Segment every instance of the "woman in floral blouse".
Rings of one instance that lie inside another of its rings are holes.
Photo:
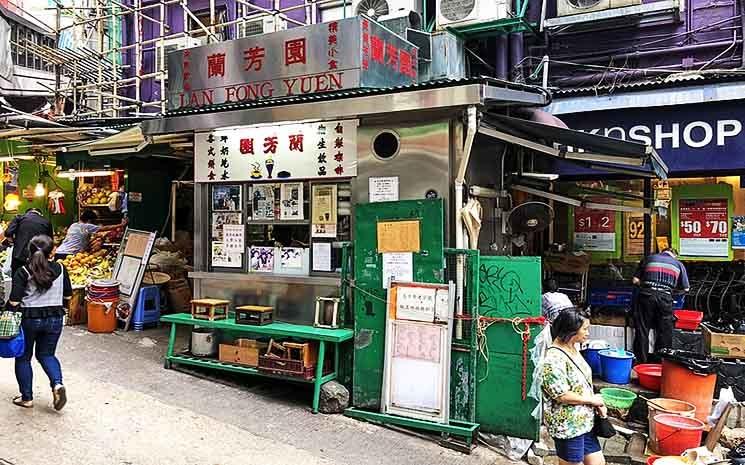
[[[590,367],[576,349],[576,345],[587,340],[589,333],[589,320],[574,310],[565,310],[558,315],[552,324],[551,330],[554,338],[553,344],[547,351],[544,361],[542,387],[544,398],[544,421],[555,442],[557,454],[561,465],[583,464],[588,465],[606,465],[597,437],[593,432],[595,411],[604,417],[608,413],[601,396],[594,394],[592,386],[592,375]]]

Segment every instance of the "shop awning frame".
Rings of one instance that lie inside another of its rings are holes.
[[[479,126],[478,132],[498,140],[530,149],[537,153],[547,155],[593,168],[638,177],[667,178],[668,168],[651,145],[644,144],[606,137],[502,115],[486,114]]]
[[[649,215],[656,213],[656,208],[649,208],[621,205],[609,204],[594,202],[589,202],[563,195],[545,191],[532,187],[521,184],[512,184],[509,188],[522,192],[559,202],[576,207],[581,207],[591,209],[644,214]]]

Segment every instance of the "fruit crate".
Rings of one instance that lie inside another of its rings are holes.
[[[285,358],[278,358],[260,354],[258,362],[258,370],[277,375],[300,378],[309,381],[314,378],[315,366],[311,366],[303,367],[303,360],[293,360]]]

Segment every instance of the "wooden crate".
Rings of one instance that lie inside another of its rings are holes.
[[[741,334],[734,334],[718,333],[713,331],[705,324],[701,325],[703,332],[705,350],[710,355],[723,358],[745,358],[745,335]]]
[[[251,325],[265,325],[273,323],[273,307],[261,306],[245,305],[247,306],[240,306],[235,308],[235,320],[236,324]]]
[[[85,289],[81,288],[82,289],[73,289],[73,293],[68,306],[66,320],[66,325],[72,326],[87,323],[87,309],[85,299]]]
[[[258,366],[259,353],[266,349],[268,344],[249,339],[237,339],[234,344],[219,344],[219,360],[225,362],[232,363],[254,367]]]
[[[283,345],[288,351],[287,355],[288,359],[302,361],[303,369],[317,365],[318,353],[318,347],[317,343],[308,342],[302,343],[298,343],[284,342]]]

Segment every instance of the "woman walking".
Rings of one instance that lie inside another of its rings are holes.
[[[589,333],[589,320],[575,310],[565,310],[557,315],[552,324],[551,330],[554,338],[552,346],[547,350],[544,361],[542,387],[544,398],[544,419],[549,433],[555,441],[557,454],[561,465],[605,465],[605,460],[597,437],[593,432],[596,411],[603,417],[607,416],[607,410],[601,396],[593,394],[591,369],[577,350],[576,345],[587,340]]]
[[[59,411],[65,406],[67,399],[59,361],[54,354],[62,331],[64,310],[63,302],[72,297],[72,290],[69,278],[61,264],[52,261],[53,241],[48,235],[38,235],[30,239],[27,264],[16,271],[13,276],[11,295],[8,303],[10,310],[23,313],[22,326],[25,339],[25,351],[23,355],[15,359],[15,372],[21,395],[12,400],[15,405],[26,408],[33,408],[33,375],[31,360],[33,353],[49,378],[54,402],[54,408]]]

